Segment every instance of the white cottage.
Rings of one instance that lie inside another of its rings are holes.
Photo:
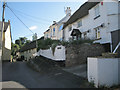
[[[111,32],[115,31],[120,30],[119,24],[118,21],[120,20],[119,15],[120,15],[118,11],[119,11],[120,7],[119,6],[120,3],[116,0],[109,0],[109,2],[105,2],[105,0],[100,1],[102,2],[86,2],[81,6],[80,7],[70,18],[65,24],[63,28],[64,30],[64,40],[66,41],[70,41],[68,40],[74,39],[74,40],[82,38],[85,39],[89,38],[94,40],[94,43],[99,43],[107,47],[107,51],[111,50],[111,53],[113,50],[116,46],[113,47],[112,38]],[[119,42],[118,40],[117,44]]]
[[[62,40],[63,38],[63,30],[62,30],[64,23],[66,23],[68,19],[69,19],[71,15],[71,11],[70,7],[67,7],[66,11],[65,9],[66,16],[59,21],[60,22],[53,21],[53,23],[45,33],[44,31],[44,39],[49,38],[51,38],[53,40]]]
[[[2,51],[2,60],[5,61],[11,60],[11,30],[10,21],[6,22],[4,22],[4,26],[3,35],[3,40],[2,41],[3,45],[1,46],[3,46]],[[0,20],[0,39],[1,37],[1,31],[2,23]],[[1,40],[0,42],[1,43]],[[1,45],[2,44],[0,44],[0,45]]]

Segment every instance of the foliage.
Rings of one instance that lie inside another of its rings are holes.
[[[39,40],[38,43],[38,50],[41,49],[49,49],[52,45],[54,43],[58,44],[60,41],[56,40],[52,40],[48,38],[49,39],[42,40],[44,39]]]
[[[14,56],[16,55],[16,52],[20,50],[25,44],[30,42],[31,41],[26,39],[28,38],[24,37],[20,37],[19,39],[15,40],[15,45],[12,41],[11,46],[12,49],[11,50],[11,55]]]
[[[20,48],[22,48],[25,44],[30,42],[31,41],[26,39],[28,38],[24,37],[20,37],[19,39],[15,40],[15,44],[19,45]]]
[[[35,40],[37,40],[37,33],[35,33],[36,34],[33,34],[32,38],[33,42]]]
[[[70,43],[69,42],[63,41],[62,40],[60,44],[64,46],[66,46]]]
[[[58,44],[57,43],[53,43],[51,47],[52,49],[53,57],[54,55],[55,49]]]
[[[12,49],[11,50],[11,54],[12,56],[16,55],[16,53],[20,48],[18,44],[11,43]]]
[[[93,43],[93,40],[87,39],[81,39],[79,40],[74,40],[69,43],[72,45],[77,45],[85,43]]]
[[[87,39],[73,40],[69,42],[64,41],[54,40],[48,38],[48,39],[43,40],[45,39],[40,39],[38,42],[38,50],[41,49],[49,49],[51,46],[53,53],[54,56],[55,48],[58,44],[59,45],[67,46],[70,45],[78,45],[84,43],[92,43],[93,41],[94,40]]]

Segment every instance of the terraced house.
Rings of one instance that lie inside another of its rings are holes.
[[[116,0],[109,0],[109,2],[105,2],[105,0],[100,1],[102,2],[86,2],[82,5],[80,7],[70,18],[64,25],[63,28],[63,40],[66,41],[74,40],[85,39],[89,38],[90,39],[94,40],[94,43],[99,43],[106,47],[106,51],[109,51],[113,52],[115,50],[118,45],[120,41],[120,36],[118,32],[120,32],[120,26],[119,24],[120,18],[119,19],[120,14],[120,2],[119,2]],[[118,48],[117,49],[118,51]]]
[[[19,53],[18,58],[24,59],[22,60],[27,60],[27,61],[34,57],[34,54],[37,52],[36,41],[32,41],[32,42],[26,44],[19,50],[18,55]]]
[[[71,11],[70,7],[67,7],[66,11],[65,9],[66,16],[59,21],[60,22],[53,21],[53,23],[49,28],[48,30],[44,32],[44,39],[49,38],[51,38],[53,40],[62,40],[63,38],[63,26],[67,21],[70,17],[71,15]]]
[[[7,22],[4,22],[3,26],[4,25],[4,30],[3,30],[3,40],[2,40],[2,59],[3,61],[10,61],[11,60],[11,26],[10,26],[10,21]],[[1,38],[1,27],[2,27],[2,22],[0,21],[0,38]],[[1,43],[1,40],[0,43]],[[1,45],[1,44],[0,45]],[[1,46],[0,46],[1,47]],[[1,53],[1,52],[0,53]]]

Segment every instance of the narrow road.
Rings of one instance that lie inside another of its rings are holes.
[[[3,67],[2,70],[2,87],[5,88],[75,88],[86,87],[86,83],[85,80],[77,76],[67,72],[63,71],[64,70],[55,71],[51,73],[48,72],[48,74],[43,74],[39,72],[34,71],[34,70],[27,66],[26,62],[17,62],[13,63],[7,62],[8,63],[4,63],[2,67]]]

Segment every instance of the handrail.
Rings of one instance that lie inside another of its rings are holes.
[[[120,41],[114,50],[113,53],[115,53],[120,45]]]

